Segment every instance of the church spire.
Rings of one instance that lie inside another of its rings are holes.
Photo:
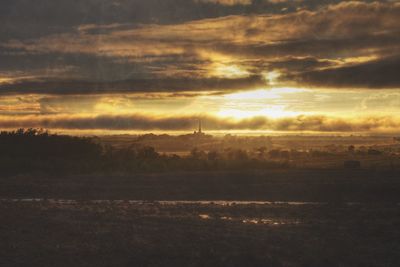
[[[202,133],[202,128],[201,119],[199,119],[199,126],[198,133]]]

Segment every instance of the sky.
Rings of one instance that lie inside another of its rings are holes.
[[[59,131],[104,133],[123,132],[163,132],[192,131],[201,117],[205,131],[233,132],[237,131],[277,133],[330,133],[399,134],[400,128],[400,1],[279,0],[19,0],[2,0],[0,4],[0,129],[8,129],[36,127]]]

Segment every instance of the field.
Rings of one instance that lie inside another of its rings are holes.
[[[400,193],[399,172],[383,170],[307,169],[289,169],[252,172],[204,172],[121,175],[90,175],[74,176],[24,175],[0,178],[0,239],[0,266],[400,266]]]

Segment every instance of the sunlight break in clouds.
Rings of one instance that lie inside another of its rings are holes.
[[[262,89],[253,91],[241,92],[224,95],[225,102],[217,114],[222,117],[229,117],[239,119],[261,116],[273,118],[278,118],[301,115],[299,112],[287,110],[289,107],[275,100],[284,99],[286,94],[294,94],[307,91],[305,89],[295,88],[276,88],[272,89]],[[274,100],[272,103],[271,100]]]
[[[217,76],[219,77],[234,78],[246,77],[250,75],[250,73],[243,69],[238,66],[233,65],[229,65],[217,64],[213,73]]]

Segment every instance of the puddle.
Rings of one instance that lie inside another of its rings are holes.
[[[297,225],[302,223],[299,221],[278,221],[270,219],[245,219],[241,221],[243,222],[242,223],[247,224],[251,224],[270,225],[275,226],[288,225]]]
[[[204,220],[207,220],[212,218],[207,214],[199,214],[199,217]]]
[[[289,221],[279,220],[268,218],[251,218],[235,217],[237,218],[227,216],[217,217],[212,217],[208,214],[199,214],[199,218],[203,220],[221,220],[226,221],[239,222],[245,224],[266,225],[274,226],[289,225],[297,225],[302,223],[298,220],[293,220]]]

